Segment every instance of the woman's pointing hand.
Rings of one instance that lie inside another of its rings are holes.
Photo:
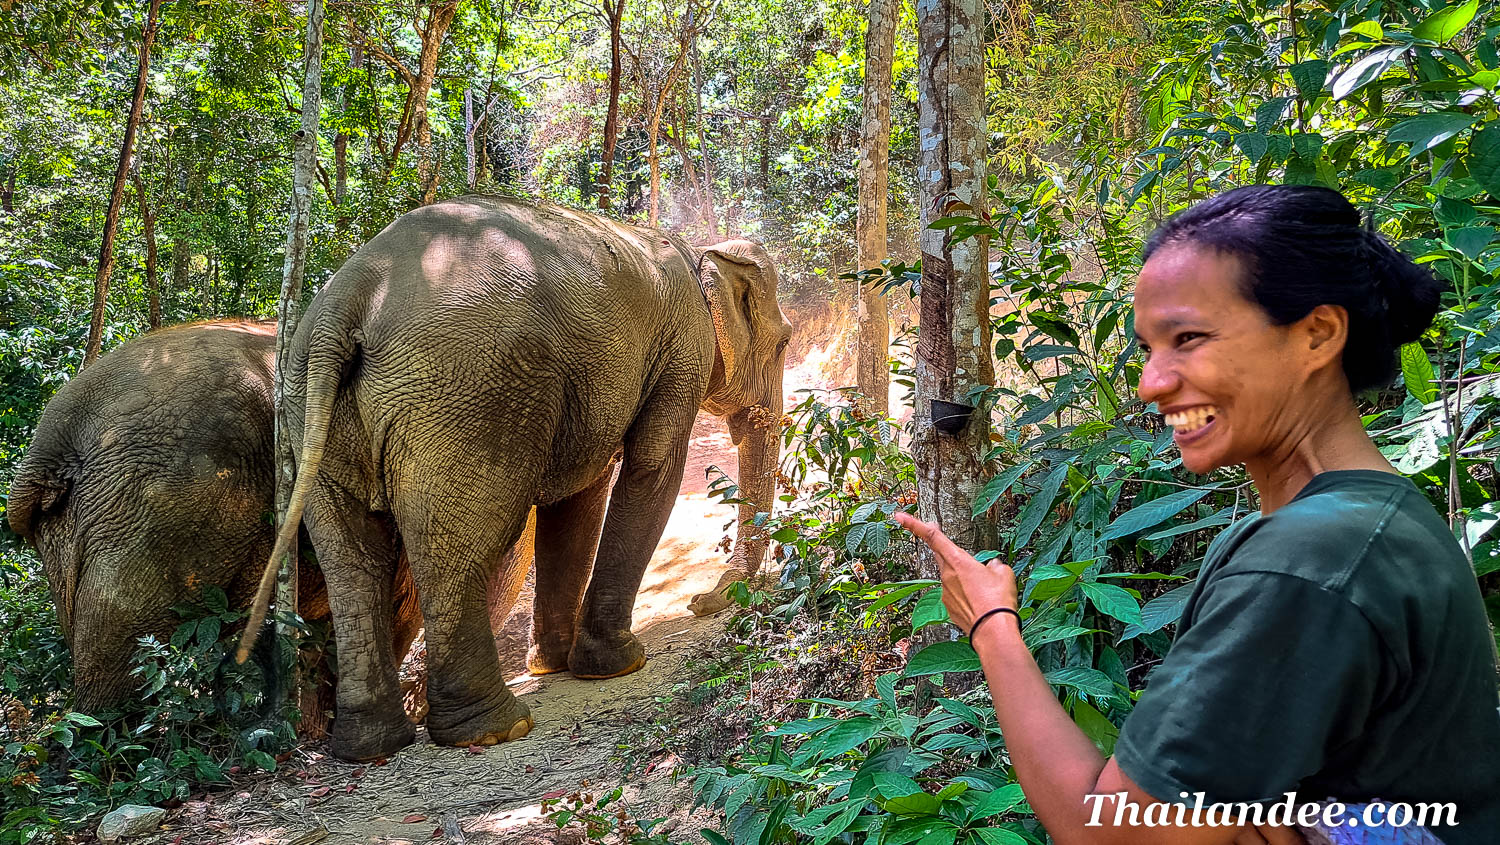
[[[936,524],[924,522],[910,514],[898,511],[893,518],[898,524],[932,548],[939,562],[944,604],[952,622],[966,634],[979,616],[997,607],[1018,609],[1018,595],[1014,573],[1010,566],[1002,563],[982,564],[944,535]]]

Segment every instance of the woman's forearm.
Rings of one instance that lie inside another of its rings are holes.
[[[1100,841],[1101,828],[1084,828],[1089,812],[1083,796],[1092,793],[1107,760],[1061,705],[1021,637],[1018,619],[1003,613],[981,626],[972,645],[980,656],[1012,764],[1035,813],[1059,845]]]

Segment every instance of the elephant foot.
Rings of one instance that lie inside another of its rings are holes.
[[[689,610],[699,617],[711,615],[729,607],[733,604],[724,593],[732,584],[747,580],[747,575],[742,569],[730,569],[721,576],[718,583],[712,591],[693,596],[688,606]]]
[[[504,699],[492,709],[453,724],[443,725],[436,713],[428,712],[428,733],[436,744],[463,747],[475,745],[486,746],[519,739],[527,735],[535,725],[528,707],[507,691]]]
[[[579,632],[568,658],[568,666],[572,674],[578,679],[605,679],[621,676],[637,671],[645,665],[646,659],[644,648],[636,637],[627,630],[604,636],[594,635],[584,631]]]
[[[540,643],[533,643],[529,648],[526,660],[528,672],[533,675],[541,675],[552,674],[569,669],[568,658],[569,650],[565,648],[560,651],[543,647]]]
[[[415,728],[402,711],[397,709],[388,714],[380,716],[340,710],[334,719],[330,749],[336,758],[351,762],[365,762],[392,755],[415,741]]]

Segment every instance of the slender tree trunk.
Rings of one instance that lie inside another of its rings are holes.
[[[95,282],[95,295],[84,359],[80,368],[87,366],[97,358],[101,347],[105,305],[114,261],[113,249],[136,132],[143,110],[148,77],[150,53],[158,27],[158,14],[161,0],[150,0],[139,53],[136,83],[106,214],[106,218]]]
[[[143,234],[147,249],[146,264],[146,277],[148,300],[148,325],[150,329],[161,328],[161,307],[158,274],[158,253],[155,229],[155,215],[149,207],[144,182],[138,175],[132,179],[137,194],[139,211],[143,227]]]
[[[284,520],[295,478],[295,459],[286,407],[287,379],[291,342],[301,314],[301,294],[305,272],[312,199],[316,184],[318,133],[321,105],[321,73],[324,8],[322,0],[307,0],[308,19],[304,49],[305,71],[301,112],[301,127],[293,136],[293,184],[282,284],[279,297],[276,343],[276,362],[273,390],[275,425],[275,448],[278,470],[275,487],[277,522]],[[297,551],[295,538],[277,578],[276,608],[283,613],[295,612],[297,605]],[[281,626],[282,636],[295,637],[297,631],[289,626]]]
[[[925,520],[935,521],[958,546],[977,551],[994,545],[993,526],[972,516],[971,505],[985,474],[982,457],[988,447],[989,423],[987,410],[981,407],[965,418],[959,409],[934,407],[935,401],[971,405],[970,391],[993,384],[988,305],[987,242],[974,238],[952,245],[944,232],[926,228],[934,219],[952,214],[982,216],[985,205],[986,144],[983,53],[984,7],[981,0],[939,0],[918,5],[919,158],[917,171],[921,205],[922,292],[920,299],[920,330],[916,358],[916,399],[913,452],[917,470],[920,513]],[[938,577],[938,569],[930,550],[919,544],[919,577]],[[962,425],[952,434],[940,432],[934,423],[934,415]],[[944,637],[933,627],[933,637]]]
[[[702,180],[703,218],[711,234],[717,239],[720,233],[713,197],[713,165],[707,144],[704,123],[702,91],[703,84],[700,55],[695,34],[692,44],[692,53],[694,73],[694,86],[696,113],[696,126],[698,143],[702,160]]]
[[[429,12],[427,26],[419,31],[422,42],[416,86],[413,92],[413,119],[419,150],[418,176],[422,188],[421,205],[434,203],[442,170],[433,157],[431,128],[427,100],[436,75],[442,45],[458,10],[459,0],[442,0],[431,5]]]
[[[877,269],[887,257],[887,206],[892,68],[896,20],[900,10],[897,0],[870,0],[866,38],[860,157],[858,165],[857,270]],[[889,388],[889,320],[887,304],[876,286],[862,286],[855,281],[858,325],[856,382],[865,412],[887,413]]]
[[[617,0],[613,3],[604,0],[603,4],[610,24],[611,63],[609,82],[609,96],[604,129],[603,155],[598,190],[598,207],[603,210],[609,210],[612,194],[613,165],[618,136],[618,115],[622,70],[621,47],[621,27],[626,0]]]
[[[759,157],[759,173],[760,185],[763,195],[769,195],[770,130],[772,118],[768,115],[760,119],[761,127]]]
[[[0,190],[0,211],[7,213],[14,213],[14,199],[16,187],[17,175],[16,169],[12,167],[7,176],[5,182],[5,187]]]
[[[466,167],[466,183],[469,190],[474,190],[476,183],[476,165],[472,93],[472,87],[466,87],[464,93],[464,116]]]

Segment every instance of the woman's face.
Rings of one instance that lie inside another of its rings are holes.
[[[1186,468],[1200,474],[1274,453],[1295,438],[1302,404],[1298,399],[1306,382],[1308,361],[1292,327],[1274,325],[1264,311],[1241,293],[1242,264],[1237,257],[1187,243],[1160,248],[1144,265],[1136,286],[1134,328],[1146,360],[1137,392],[1143,401],[1154,402],[1171,427]]]

